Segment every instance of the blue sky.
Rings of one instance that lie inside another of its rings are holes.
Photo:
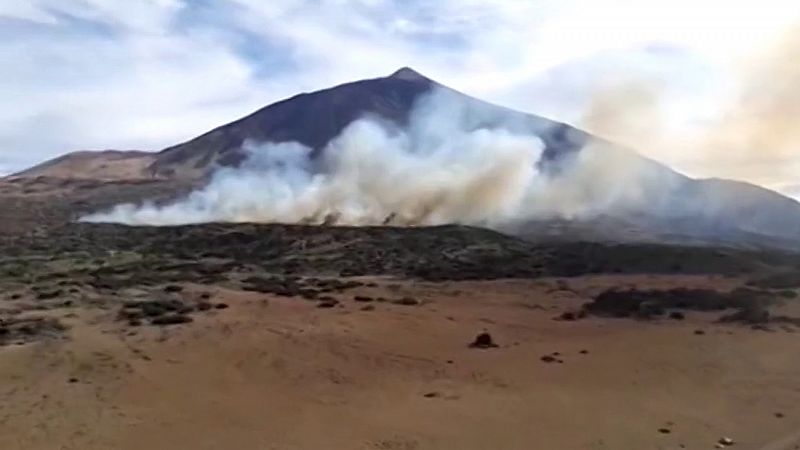
[[[800,18],[800,10],[793,1],[685,0],[439,0],[1,0],[0,5],[0,172],[10,172],[68,151],[106,148],[156,150],[189,138],[287,96],[361,78],[385,75],[407,65],[445,84],[496,103],[574,123],[641,149],[645,153],[693,176],[715,176],[745,179],[789,192],[800,185],[800,161],[790,152],[709,150],[663,138],[667,135],[688,136],[716,121],[735,100],[750,61],[791,30]],[[602,111],[625,111],[602,123],[586,120],[587,112],[599,106]],[[631,85],[644,95],[629,108]],[[800,88],[800,80],[787,88]]]

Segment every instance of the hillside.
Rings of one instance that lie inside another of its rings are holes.
[[[578,152],[591,146],[594,151],[613,153],[625,152],[642,173],[634,185],[618,180],[616,168],[602,175],[608,179],[588,180],[599,184],[591,190],[616,190],[637,201],[623,208],[598,206],[598,210],[587,216],[539,217],[527,227],[518,224],[510,228],[523,235],[549,236],[555,224],[569,222],[570,226],[562,227],[561,238],[571,239],[571,230],[581,229],[580,236],[601,240],[684,242],[694,244],[707,242],[729,245],[763,243],[773,246],[800,247],[800,203],[764,188],[726,180],[693,180],[660,164],[596,138],[569,125],[494,105],[458,92],[405,67],[386,77],[357,81],[315,92],[301,94],[265,107],[247,116],[157,153],[108,151],[95,153],[79,152],[57,158],[15,175],[17,179],[44,177],[59,179],[89,179],[104,181],[140,179],[180,181],[184,185],[201,183],[220,166],[238,166],[247,157],[242,145],[253,143],[295,141],[312,149],[312,158],[319,156],[329,142],[358,118],[372,117],[402,129],[408,126],[415,107],[431,93],[439,93],[458,106],[459,125],[471,130],[500,129],[539,137],[546,146],[538,167],[566,191],[596,175],[570,172]],[[627,225],[620,230],[598,217],[610,218]],[[542,233],[541,220],[550,231]],[[110,202],[100,199],[97,204],[106,205]]]

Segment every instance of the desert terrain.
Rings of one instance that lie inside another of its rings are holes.
[[[700,449],[717,447],[728,437],[737,449],[797,449],[800,411],[800,304],[796,271],[800,257],[782,252],[636,245],[536,244],[483,229],[456,226],[411,228],[233,224],[157,227],[57,223],[36,232],[4,235],[2,242],[0,324],[0,449],[225,449],[491,449]]]
[[[611,144],[566,124],[507,109],[461,94],[406,67],[387,77],[358,81],[285,99],[157,153],[130,151],[80,152],[64,155],[0,180],[0,449],[29,450],[184,449],[545,450],[800,449],[800,202],[740,181],[693,179],[625,150],[631,173],[622,173]],[[397,139],[397,130],[432,123],[423,130],[436,129],[424,105],[446,93],[442,132],[430,142],[417,142],[418,132]],[[510,135],[527,137],[520,159],[486,172],[505,152],[492,154]],[[368,159],[358,152],[374,133],[354,134],[352,130],[383,130]],[[472,165],[463,166],[464,144],[474,143]],[[501,228],[497,215],[509,212],[503,205],[519,208]],[[530,160],[532,138],[542,149],[538,160]],[[604,148],[584,166],[580,154]],[[440,143],[457,146],[439,159]],[[409,144],[390,153],[386,142]],[[363,117],[378,117],[382,125],[360,122]]]

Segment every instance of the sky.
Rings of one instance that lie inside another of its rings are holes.
[[[800,122],[800,75],[800,20],[800,9],[793,0],[434,0],[0,0],[0,173],[8,173],[69,151],[111,149],[159,150],[224,124],[282,98],[348,81],[386,75],[406,65],[446,85],[495,103],[578,125],[632,147],[691,176],[732,178],[751,181],[800,198],[800,151],[795,151],[793,125]],[[766,133],[782,139],[763,139]]]

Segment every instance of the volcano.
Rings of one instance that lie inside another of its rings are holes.
[[[536,135],[544,145],[538,165],[542,172],[555,179],[565,176],[575,156],[592,144],[600,143],[606,148],[628,152],[653,175],[639,187],[637,207],[587,217],[554,217],[514,224],[504,230],[533,239],[553,239],[554,224],[558,234],[589,240],[639,240],[686,243],[722,242],[733,245],[770,245],[780,247],[800,248],[800,203],[770,190],[744,183],[725,180],[699,180],[690,178],[567,124],[495,105],[456,91],[406,67],[386,77],[357,81],[314,92],[300,94],[262,108],[245,117],[221,126],[188,141],[164,149],[157,153],[128,151],[68,154],[14,175],[10,179],[48,178],[105,180],[163,180],[171,182],[202,183],[219,167],[237,167],[248,157],[242,147],[248,142],[263,143],[297,142],[311,149],[310,158],[318,158],[329,143],[354,121],[363,118],[374,118],[401,129],[407,127],[414,107],[433,91],[445,95],[462,105],[464,125],[471,129],[503,129],[514,133]]]
[[[395,72],[388,77],[358,81],[311,93],[304,93],[268,106],[232,123],[222,126],[189,141],[164,149],[149,167],[149,174],[158,177],[193,177],[206,174],[214,164],[226,166],[239,164],[243,160],[242,146],[246,141],[261,142],[297,142],[313,149],[316,155],[352,122],[363,117],[376,117],[401,127],[407,126],[413,108],[419,99],[433,91],[444,92],[456,98],[475,113],[475,122],[470,124],[474,129],[512,127],[519,131],[537,134],[546,144],[545,158],[552,159],[579,149],[585,142],[589,135],[570,126],[540,117],[503,108],[468,96],[434,81],[407,67]]]

